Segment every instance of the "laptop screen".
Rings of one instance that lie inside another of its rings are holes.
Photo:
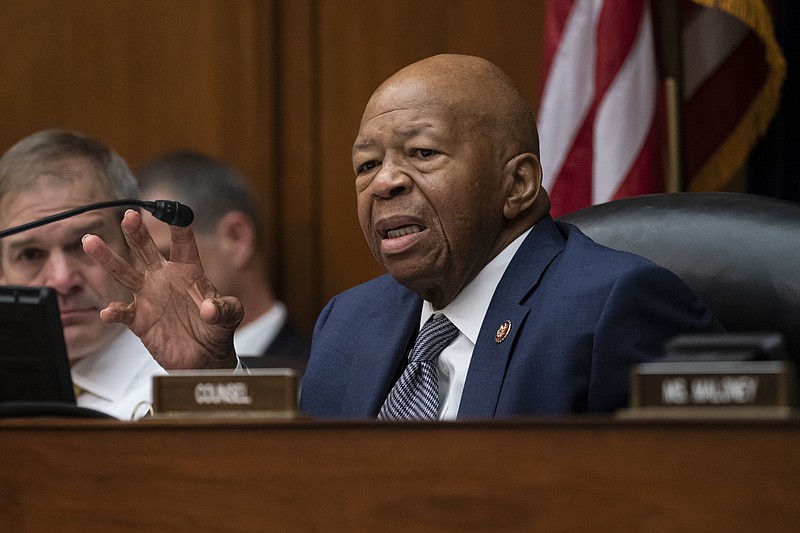
[[[55,291],[47,287],[0,286],[0,402],[63,402],[75,406],[75,400],[67,354]]]

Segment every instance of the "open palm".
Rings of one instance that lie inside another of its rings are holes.
[[[243,317],[243,309],[237,298],[221,297],[204,273],[191,228],[171,227],[172,243],[169,261],[161,255],[142,223],[140,214],[131,210],[125,214],[121,226],[129,246],[141,265],[141,271],[128,261],[111,250],[101,238],[95,235],[86,235],[83,240],[84,251],[133,294],[133,303],[113,302],[100,312],[104,323],[124,323],[143,343],[160,365],[166,369],[208,368],[234,368],[237,363],[233,342],[233,333]]]

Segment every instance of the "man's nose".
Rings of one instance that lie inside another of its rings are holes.
[[[413,182],[406,168],[401,164],[387,157],[383,162],[371,185],[373,190],[372,194],[378,197],[387,199],[407,192],[411,189]]]
[[[44,285],[52,287],[60,294],[69,294],[73,292],[81,285],[83,277],[81,271],[81,261],[77,258],[65,253],[62,251],[54,251],[50,253],[44,268]]]

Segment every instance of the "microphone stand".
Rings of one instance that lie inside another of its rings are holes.
[[[140,207],[152,213],[154,217],[169,224],[184,227],[190,225],[193,219],[193,213],[191,208],[178,202],[167,200],[145,201],[133,199],[121,199],[94,203],[82,206],[14,227],[0,231],[0,239],[28,230],[90,211],[105,208],[129,206]]]

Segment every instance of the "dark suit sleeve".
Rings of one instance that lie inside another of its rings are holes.
[[[587,402],[587,411],[609,411],[627,403],[631,367],[636,364],[652,360],[662,355],[664,344],[674,336],[685,333],[698,332],[723,331],[722,327],[705,304],[676,276],[669,271],[650,263],[644,263],[628,270],[615,281],[603,308],[593,341],[591,370]]]
[[[287,321],[279,331],[274,339],[266,349],[263,355],[277,355],[289,357],[299,360],[307,361],[310,351],[310,344],[303,334]]]

